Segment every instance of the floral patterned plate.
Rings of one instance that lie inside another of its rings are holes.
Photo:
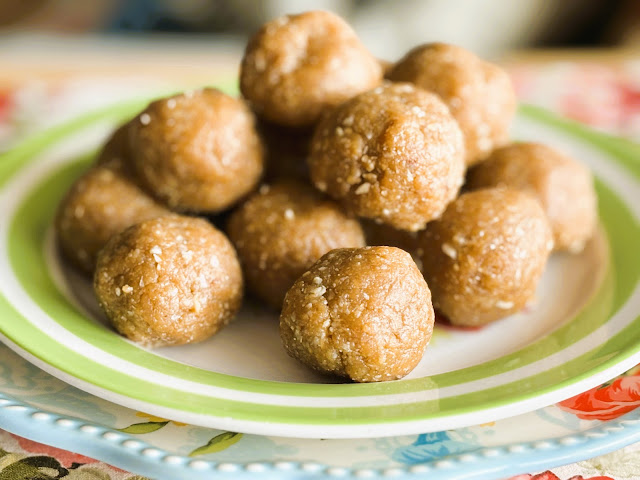
[[[52,217],[63,193],[93,158],[91,153],[117,120],[132,116],[143,105],[142,101],[118,105],[80,118],[24,143],[0,158],[0,330],[7,344],[38,366],[73,385],[118,404],[190,424],[256,434],[318,438],[367,438],[439,431],[488,422],[544,407],[593,387],[634,366],[640,359],[640,258],[636,253],[640,237],[639,146],[566,123],[532,108],[523,108],[516,121],[515,137],[543,141],[566,150],[589,165],[595,172],[601,223],[596,235],[581,255],[553,255],[542,281],[535,307],[477,331],[456,331],[439,327],[420,365],[404,380],[374,384],[334,384],[287,357],[280,345],[276,316],[249,304],[232,325],[202,344],[147,351],[117,336],[106,324],[93,298],[90,283],[66,267],[60,260],[51,233]]]
[[[422,474],[433,480],[453,480],[457,478],[492,480],[529,471],[536,471],[588,458],[615,450],[640,439],[640,401],[640,377],[635,369],[612,381],[560,404],[508,419],[476,426],[425,434],[353,440],[318,440],[260,436],[215,430],[183,424],[122,407],[68,385],[32,365],[4,346],[0,344],[0,427],[23,437],[75,452],[157,480],[230,478],[241,479],[417,478]],[[45,456],[53,451],[27,442],[22,448]]]

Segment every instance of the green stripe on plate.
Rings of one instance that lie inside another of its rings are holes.
[[[112,384],[108,390],[160,406],[203,415],[231,416],[236,420],[243,420],[308,425],[378,424],[420,420],[462,414],[488,408],[493,408],[512,403],[571,384],[618,363],[624,353],[634,353],[638,352],[637,330],[640,326],[640,317],[605,344],[567,363],[556,367],[544,373],[499,387],[448,399],[385,407],[310,408],[282,407],[214,399],[189,393],[189,401],[185,403],[185,393],[166,386],[160,386],[121,374],[76,353],[57,343],[27,322],[5,299],[0,298],[0,312],[11,315],[12,320],[22,323],[22,338],[29,339],[27,346],[15,341],[22,348],[28,348],[36,356],[53,365],[60,363],[62,369],[71,366],[74,371],[78,365],[86,366],[75,377],[92,384]],[[559,373],[564,378],[562,382],[550,385],[548,380],[549,376],[557,377]],[[522,394],[535,390],[535,395]],[[52,361],[59,358],[61,362]]]
[[[596,131],[576,121],[562,117],[540,107],[532,105],[520,105],[519,109],[519,113],[536,121],[561,130],[594,146],[600,150],[609,153],[619,164],[632,173],[638,179],[640,179],[640,145],[624,138],[617,137],[601,132]]]
[[[79,133],[100,123],[122,123],[131,118],[147,104],[149,100],[142,100],[139,99],[116,104],[80,115],[69,121],[60,124],[40,133],[34,135],[10,150],[0,155],[0,187],[4,186],[9,179],[20,169],[35,160],[37,155],[68,137]]]
[[[84,160],[65,167],[49,177],[30,193],[16,214],[10,237],[10,252],[14,269],[23,287],[47,314],[66,329],[95,346],[118,357],[156,371],[203,384],[263,393],[309,396],[356,396],[403,393],[454,385],[502,373],[531,363],[567,347],[603,325],[628,297],[638,278],[639,265],[633,268],[634,261],[620,252],[631,252],[634,235],[629,229],[631,214],[623,203],[599,181],[597,185],[602,220],[612,248],[612,260],[604,281],[590,300],[573,319],[549,335],[511,354],[471,367],[429,377],[398,382],[354,385],[343,384],[331,385],[318,385],[263,381],[216,373],[161,357],[131,344],[98,324],[89,321],[58,291],[47,267],[42,246],[45,230],[50,227],[56,206],[72,181],[80,175],[88,160]],[[43,278],[36,283],[32,281],[38,275]]]
[[[37,187],[20,207],[11,226],[9,249],[12,265],[22,285],[36,303],[64,327],[102,349],[144,367],[197,382],[240,390],[292,395],[333,396],[353,396],[411,392],[450,385],[485,377],[530,363],[569,345],[604,323],[626,300],[637,284],[640,270],[640,260],[634,252],[640,235],[637,222],[622,201],[600,181],[597,185],[602,220],[610,240],[612,255],[611,268],[603,284],[584,310],[569,323],[551,335],[517,353],[477,366],[424,379],[365,385],[306,385],[259,381],[219,374],[164,359],[131,345],[109,331],[84,318],[56,288],[46,267],[42,246],[44,233],[49,226],[57,203],[65,189],[85,165],[81,162],[68,165]],[[541,374],[491,389],[436,401],[401,406],[327,409],[281,407],[222,400],[193,395],[186,406],[183,392],[147,382],[117,372],[77,354],[29,324],[3,299],[0,305],[0,315],[15,322],[3,322],[3,332],[15,343],[47,363],[82,380],[122,395],[179,410],[216,415],[233,413],[235,419],[303,424],[377,423],[450,415],[503,405],[551,391],[603,370],[638,352],[638,320],[604,344],[580,357]],[[0,182],[5,181],[24,163],[13,157],[11,168],[0,168]],[[45,147],[27,149],[22,161],[29,161]],[[509,357],[525,358],[524,363],[509,364]],[[545,351],[536,355],[536,345]],[[76,131],[66,128],[64,136]],[[120,110],[121,119],[129,115]]]

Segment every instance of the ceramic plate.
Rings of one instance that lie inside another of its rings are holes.
[[[613,451],[640,439],[640,409],[628,412],[638,405],[637,392],[640,376],[626,376],[594,392],[587,392],[569,405],[552,406],[508,419],[476,426],[426,434],[354,440],[319,440],[245,435],[172,422],[114,404],[74,388],[45,373],[0,344],[0,427],[32,440],[73,451],[158,480],[227,478],[232,479],[291,479],[378,478],[413,479],[424,473],[431,480],[452,480],[460,477],[469,480],[493,480],[525,472],[539,471]],[[50,452],[18,440],[18,446],[33,453],[46,454]],[[592,400],[595,394],[600,400],[596,409]]]
[[[581,255],[553,255],[537,292],[537,302],[529,310],[477,331],[460,331],[438,328],[421,364],[402,381],[373,384],[341,384],[315,374],[285,355],[278,338],[277,316],[258,306],[248,305],[235,322],[214,338],[201,344],[148,351],[126,341],[107,327],[94,302],[89,282],[66,267],[57,254],[51,228],[56,207],[68,186],[89,165],[93,152],[117,120],[132,116],[144,103],[122,104],[81,118],[42,135],[5,154],[0,162],[0,304],[1,332],[14,349],[45,370],[82,389],[122,405],[191,424],[257,434],[318,438],[369,437],[437,431],[490,421],[537,409],[595,386],[640,362],[640,257],[637,253],[640,208],[638,147],[556,119],[534,108],[521,109],[513,131],[516,138],[546,142],[566,151],[588,164],[595,174],[600,212],[599,230]]]

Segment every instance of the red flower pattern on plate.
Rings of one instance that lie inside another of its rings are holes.
[[[57,448],[39,443],[16,435],[12,435],[17,441],[20,447],[27,453],[49,456],[57,459],[60,464],[64,467],[68,467],[74,463],[88,464],[97,462],[97,460],[82,455]]]
[[[536,475],[527,474],[519,475],[510,479],[511,480],[562,480],[551,471],[547,471]],[[566,480],[615,480],[611,477],[607,476],[598,476],[590,477],[586,478],[580,475],[572,477]]]
[[[574,414],[582,419],[608,421],[619,417],[631,411],[640,406],[640,376],[637,367],[611,381],[561,402],[556,405],[563,410]]]
[[[100,464],[106,467],[107,465],[92,458],[76,453],[50,446],[27,439],[13,434],[9,434],[17,441],[19,445],[26,453],[31,454],[42,455],[54,458],[59,462],[62,467],[69,468],[74,464]],[[108,464],[108,468],[115,472],[126,473],[126,471]]]

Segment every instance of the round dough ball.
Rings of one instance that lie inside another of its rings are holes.
[[[129,146],[129,127],[130,123],[129,122],[122,125],[115,130],[107,140],[100,151],[97,157],[96,164],[101,165],[107,163],[115,159],[117,159],[125,164],[130,164],[131,153]]]
[[[257,184],[263,171],[263,150],[255,128],[253,115],[242,101],[231,97],[216,89],[206,88],[152,102],[132,123],[130,129],[130,143],[135,171],[146,188],[169,206],[172,210],[213,213],[226,209],[252,190]]]
[[[399,379],[408,374],[420,361],[432,334],[434,319],[430,290],[408,252],[392,247],[366,247],[333,250],[325,255],[297,280],[286,295],[280,319],[281,339],[289,355],[320,372],[347,377],[357,382],[373,382]]]
[[[358,215],[381,222],[402,230],[415,231],[423,229],[427,222],[439,216],[450,201],[454,199],[463,181],[464,169],[464,146],[461,131],[445,104],[435,95],[409,84],[388,83],[352,99],[326,115],[317,127],[312,142],[309,160],[311,179],[318,189],[341,201]]]
[[[136,183],[119,158],[112,158],[90,169],[72,185],[59,206],[55,220],[55,227],[59,245],[66,258],[86,273],[93,273],[97,255],[111,237],[128,227],[141,221],[170,213],[169,211],[144,192]]]
[[[416,47],[412,50],[392,68],[386,77],[394,81],[411,82],[422,88],[435,92],[443,99],[458,122],[465,137],[467,166],[483,160],[495,148],[506,143],[508,139],[508,130],[515,113],[517,102],[514,89],[507,73],[496,65],[482,60],[470,52],[460,47],[441,43],[433,43]]]
[[[305,185],[290,182],[263,187],[232,215],[228,225],[229,236],[237,250],[242,264],[248,288],[258,297],[274,308],[280,309],[286,293],[296,279],[312,266],[321,256],[333,249],[343,247],[361,247],[365,245],[364,235],[358,221],[345,215],[337,205]]]
[[[597,202],[591,174],[587,168],[570,157],[548,146],[536,143],[515,143],[494,151],[486,161],[478,165],[469,172],[467,183],[471,189],[499,186],[510,187],[526,191],[533,194],[540,200],[549,220],[553,233],[556,250],[566,250],[576,253],[582,250],[586,242],[593,234],[597,220]]]
[[[100,305],[116,330],[131,340],[146,346],[154,347],[192,343],[207,339],[230,321],[240,307],[242,296],[243,284],[240,266],[234,250],[226,236],[203,219],[174,215],[170,215],[139,223],[114,236],[100,253],[94,277],[94,288]]]
[[[377,85],[382,79],[382,70],[377,60],[365,47],[348,24],[335,14],[324,11],[311,11],[295,15],[287,15],[266,23],[249,41],[241,64],[240,89],[258,115],[277,124],[294,127],[310,126],[316,123],[322,113],[352,97]]]
[[[533,196],[517,190],[495,188],[480,190],[463,194],[450,204],[440,219],[430,223],[421,235],[423,273],[432,291],[435,308],[447,317],[453,325],[471,327],[484,325],[520,310],[532,299],[553,245],[552,233],[545,214],[539,203]]]

